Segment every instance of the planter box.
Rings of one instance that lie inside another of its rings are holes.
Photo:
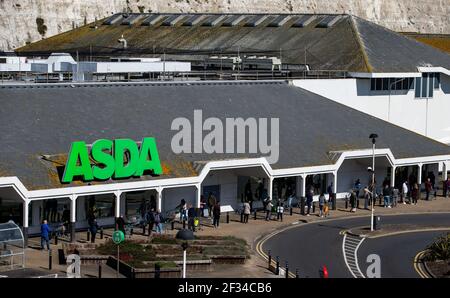
[[[213,263],[220,264],[244,264],[246,260],[246,256],[242,255],[215,255],[210,257]]]
[[[120,260],[119,267],[119,272],[123,275],[128,278],[155,278],[155,268],[135,268]],[[160,268],[160,278],[181,278],[181,268]],[[107,261],[106,264],[113,269],[117,269],[117,258],[110,256]]]

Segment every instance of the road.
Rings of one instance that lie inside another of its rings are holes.
[[[280,266],[284,267],[287,260],[292,273],[298,268],[300,277],[319,277],[319,270],[323,265],[327,266],[330,277],[345,278],[352,277],[343,258],[342,247],[343,236],[339,232],[354,227],[369,225],[369,217],[360,217],[316,222],[308,224],[300,224],[295,227],[281,232],[266,240],[262,246],[262,250],[267,254],[269,249],[273,258],[280,256]],[[396,236],[390,236],[373,239],[367,239],[361,246],[358,258],[365,258],[368,254],[378,253],[382,259],[382,276],[391,277],[403,276],[414,277],[411,270],[412,262],[411,256],[424,249],[435,237],[436,233],[409,233]],[[432,213],[427,214],[401,215],[387,215],[382,217],[381,224],[412,224],[425,227],[431,225],[450,226],[450,213]],[[362,264],[359,260],[361,271],[365,272],[367,266]]]

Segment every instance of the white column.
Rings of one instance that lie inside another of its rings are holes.
[[[156,191],[157,191],[156,206],[156,209],[161,211],[162,209],[162,196],[163,188],[159,187]]]
[[[418,173],[417,182],[419,186],[421,185],[422,177],[422,164],[418,164]]]
[[[30,201],[26,200],[24,200],[23,205],[23,226],[24,228],[28,228],[29,226],[29,219],[28,221],[29,213],[29,205]]]
[[[332,173],[333,177],[333,193],[335,193],[336,195],[337,191],[337,171],[336,171]]]
[[[443,164],[443,179],[444,181],[447,180],[448,175],[447,174],[447,173],[449,169],[449,162],[447,161],[446,160]]]
[[[120,217],[121,213],[121,207],[120,209],[121,203],[120,196],[121,198],[121,193],[120,191],[116,191],[114,192],[115,198],[115,216],[116,218]]]
[[[395,176],[396,166],[392,166],[391,169],[391,181],[390,186],[393,187],[395,186]]]
[[[301,177],[301,191],[300,195],[301,197],[305,197],[306,195],[306,176],[307,176],[306,174],[302,174]]]
[[[70,199],[70,222],[75,223],[76,221],[76,202],[77,196],[73,195],[72,195]]]
[[[201,184],[197,184],[195,185],[196,187],[196,198],[195,205],[196,203],[196,208],[200,208],[201,198]]]
[[[273,182],[274,178],[273,177],[269,177],[268,186],[268,194],[271,199],[273,199]]]

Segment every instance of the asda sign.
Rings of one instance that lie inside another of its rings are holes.
[[[154,174],[158,175],[162,173],[161,165],[155,139],[150,137],[142,140],[140,146],[134,141],[130,139],[118,139],[114,140],[100,139],[94,142],[89,151],[88,147],[84,141],[72,142],[67,162],[64,171],[62,179],[62,183],[69,183],[73,181],[76,176],[85,181],[115,179],[120,179],[134,177],[139,177],[150,171]]]

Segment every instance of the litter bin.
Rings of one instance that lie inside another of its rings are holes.
[[[374,230],[379,230],[381,227],[381,220],[380,216],[374,216],[373,221],[374,219],[373,228],[374,226]]]

